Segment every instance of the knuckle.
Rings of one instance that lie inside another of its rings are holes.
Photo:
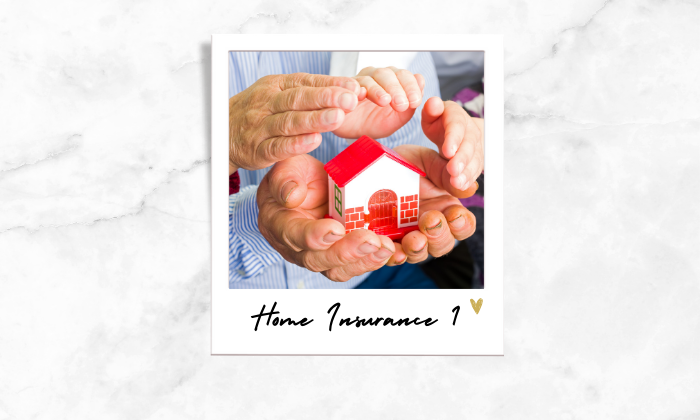
[[[439,247],[435,247],[435,248],[430,250],[430,254],[434,257],[440,257],[446,255],[450,250],[451,252],[451,247],[443,246]]]
[[[276,80],[275,79],[275,76],[271,75],[267,75],[258,79],[256,83],[257,84],[277,84],[273,82]]]
[[[293,94],[289,95],[288,100],[286,105],[286,109],[293,110],[300,109],[304,102],[304,89],[295,89]]]
[[[405,69],[401,69],[396,72],[397,77],[402,78],[406,78],[413,77],[413,74],[409,71]]]
[[[341,271],[335,268],[333,269],[327,270],[322,273],[322,274],[328,278],[333,281],[340,282],[344,282],[350,279],[349,278],[349,277],[340,272]]]
[[[333,104],[333,99],[334,93],[333,89],[327,87],[322,89],[318,96],[318,103],[315,105],[322,107],[328,106],[332,106]]]
[[[333,254],[333,258],[334,265],[342,266],[353,262],[356,258],[355,252],[347,247],[342,247],[338,252]]]
[[[291,238],[289,236],[286,229],[283,226],[281,230],[281,235],[282,243],[289,248],[295,251],[295,252],[299,252],[303,251],[299,247],[295,245]],[[305,252],[302,256],[302,260],[309,254]]]
[[[374,76],[380,77],[384,77],[395,74],[393,72],[393,71],[388,68],[379,68],[374,71]]]
[[[292,113],[287,112],[282,114],[277,118],[275,120],[275,125],[274,130],[279,133],[280,133],[286,137],[292,128],[294,123]]]
[[[319,264],[317,260],[314,255],[308,252],[304,252],[302,255],[301,260],[305,268],[313,272],[322,272],[323,268]]]

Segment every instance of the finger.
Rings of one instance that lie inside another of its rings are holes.
[[[306,182],[309,165],[314,165],[315,163],[302,154],[282,161],[274,165],[267,175],[269,183],[270,194],[279,205],[289,208],[295,208],[301,205],[306,197],[308,187]]]
[[[451,182],[451,175],[445,168],[448,162],[437,153],[430,149],[421,149],[420,154],[418,155],[411,154],[413,150],[418,150],[409,145],[403,145],[395,148],[411,161],[426,172],[427,178],[421,178],[421,191],[429,192],[432,188],[436,187],[447,192],[454,197],[459,198],[464,198],[472,196],[475,191],[468,188],[464,190],[454,187]]]
[[[321,134],[317,133],[310,133],[285,137],[281,136],[269,138],[261,142],[256,149],[256,153],[258,161],[269,162],[279,162],[297,155],[302,155],[311,152],[321,145],[322,138]]]
[[[367,92],[366,97],[372,102],[379,106],[383,107],[389,105],[391,102],[391,97],[374,79],[374,78],[368,75],[357,75],[356,78],[362,88],[366,89]],[[364,72],[366,69],[363,69]]]
[[[407,256],[407,262],[414,264],[425,260],[428,256],[428,243],[427,238],[421,231],[412,231],[405,236],[401,242],[402,248]]]
[[[395,250],[394,254],[391,257],[387,263],[388,266],[394,266],[401,265],[407,261],[407,256],[402,247],[401,243],[394,242]]]
[[[430,97],[426,102],[423,108],[421,122],[424,127],[425,132],[425,126],[432,126],[442,115],[444,111],[445,107],[444,102],[440,98],[436,97]],[[441,129],[442,129],[442,126],[437,126]]]
[[[377,270],[386,264],[391,258],[395,251],[395,245],[387,236],[379,236],[382,243],[381,247],[378,251],[356,261],[352,263],[339,266],[333,268],[325,271],[324,275],[330,279],[336,281],[347,281],[353,277]]]
[[[360,93],[360,87],[356,80],[350,77],[343,77],[303,73],[295,73],[291,74],[281,75],[279,82],[281,91],[305,86],[308,87],[323,87],[336,86],[344,88],[353,92],[358,96]]]
[[[409,105],[406,93],[398,79],[396,73],[390,68],[377,68],[372,74],[372,76],[377,83],[391,96],[391,107],[398,112],[402,112],[408,109]]]
[[[421,95],[423,94],[425,85],[425,79],[423,75],[421,74],[414,74],[415,77],[417,81],[419,87],[421,91]]]
[[[431,210],[423,214],[419,220],[419,229],[426,237],[428,241],[428,251],[431,256],[438,257],[444,255],[452,250],[454,246],[454,239],[443,214],[439,211]]]
[[[273,237],[279,241],[282,246],[290,248],[296,252],[309,251],[324,251],[343,238],[345,234],[343,225],[333,219],[310,219],[297,210],[281,209],[276,209],[265,206],[265,214],[261,217],[266,229],[270,231]],[[259,213],[263,215],[263,208]]]
[[[358,95],[353,92],[343,88],[333,86],[320,88],[312,87],[300,87],[281,91],[273,96],[268,104],[270,113],[274,114],[289,111],[310,111],[331,108],[340,108],[347,111],[352,111],[356,106],[358,102]]]
[[[409,71],[404,69],[398,70],[398,68],[395,74],[405,93],[411,109],[415,109],[422,103],[422,90],[419,86],[416,77]]]
[[[470,118],[466,111],[460,107],[455,103],[451,101],[446,101],[444,105],[444,110],[440,121],[436,121],[436,125],[442,123],[442,129],[443,133],[442,138],[438,138],[434,141],[443,156],[448,159],[452,159],[458,151],[461,144],[467,133],[468,119]]]
[[[303,134],[327,132],[339,128],[344,120],[345,114],[341,109],[334,108],[325,110],[311,111],[290,111],[271,115],[266,117],[263,128],[266,137],[289,137]]]
[[[323,163],[307,154],[289,158],[276,163],[263,179],[267,189],[265,195],[278,206],[289,208],[299,208],[308,218],[317,219],[323,218],[328,210],[328,176],[323,167]]]
[[[361,87],[361,92],[359,96],[358,97],[358,101],[362,101],[367,98],[367,92],[368,94],[366,87]]]
[[[467,209],[459,204],[446,208],[443,213],[453,237],[459,240],[463,240],[473,235],[476,229],[476,217]]]
[[[450,178],[450,182],[452,186],[461,190],[465,191],[469,189],[474,185],[476,180],[481,173],[483,169],[483,159],[477,157],[472,159],[464,170],[459,176]]]
[[[333,246],[326,250],[321,252],[307,252],[302,254],[300,264],[310,270],[316,272],[322,272],[334,268],[350,264],[377,252],[382,248],[382,242],[379,237],[375,233],[365,229],[357,229],[344,236],[342,240],[335,242]],[[339,222],[338,225],[342,226]]]

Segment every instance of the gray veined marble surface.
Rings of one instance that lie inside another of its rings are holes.
[[[700,2],[639,0],[438,2],[396,1],[308,1],[301,4],[272,0],[260,2],[4,2],[0,4],[0,419],[390,418],[615,419],[700,419],[699,205],[700,183]],[[209,41],[211,33],[349,33],[358,31],[374,33],[504,33],[506,73],[505,204],[505,357],[209,357],[210,206],[209,201]]]

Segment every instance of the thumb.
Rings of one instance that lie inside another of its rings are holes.
[[[309,183],[315,181],[315,177],[314,171],[318,172],[316,167],[320,165],[322,170],[322,164],[315,159],[308,155],[297,155],[281,161],[275,164],[268,174],[270,185],[270,193],[277,203],[286,208],[296,208],[302,205],[306,199],[309,191]]]

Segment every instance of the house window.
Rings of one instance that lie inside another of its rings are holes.
[[[340,189],[339,189],[337,185],[335,185],[335,208],[339,215],[342,216],[342,193]]]

